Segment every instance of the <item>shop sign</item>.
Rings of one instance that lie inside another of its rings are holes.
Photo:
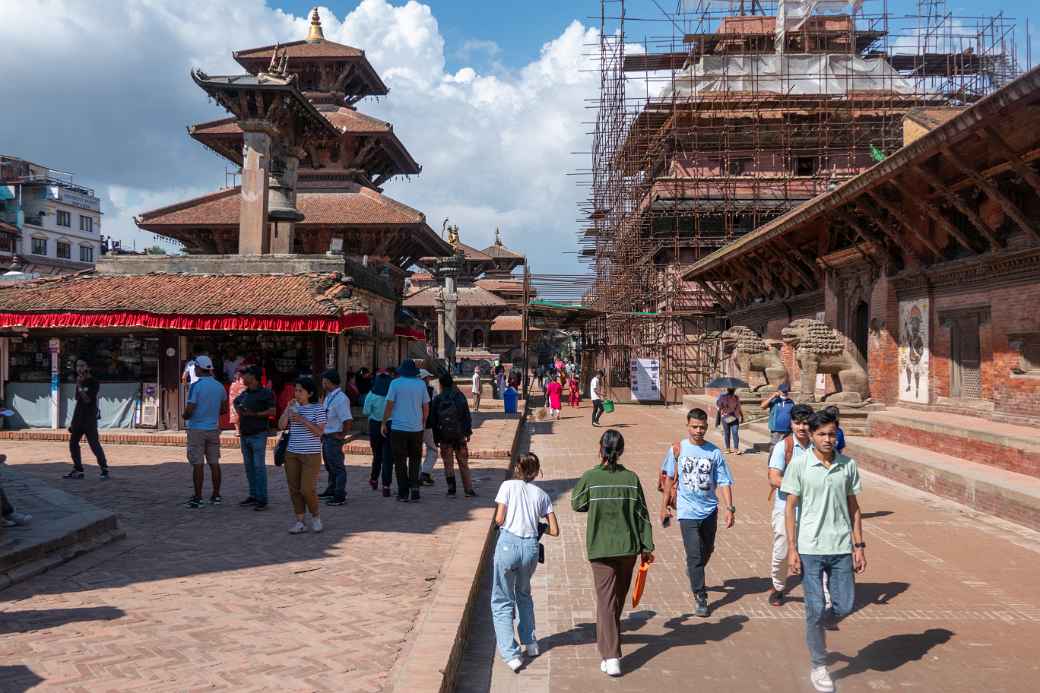
[[[636,401],[661,401],[660,380],[660,365],[658,359],[631,359],[630,368],[631,398]]]

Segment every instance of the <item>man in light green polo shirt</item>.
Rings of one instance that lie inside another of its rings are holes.
[[[834,617],[839,618],[850,613],[853,607],[855,586],[853,573],[861,573],[866,569],[865,546],[862,532],[861,513],[857,498],[861,488],[857,465],[853,460],[836,452],[837,422],[834,414],[825,410],[814,413],[809,421],[812,448],[793,459],[785,472],[780,490],[787,495],[785,514],[787,536],[798,538],[789,544],[788,562],[792,573],[801,574],[805,601],[806,640],[811,660],[810,680],[817,691],[834,691],[834,685],[826,669],[827,656],[824,626],[825,604],[823,592],[824,575],[828,578]]]

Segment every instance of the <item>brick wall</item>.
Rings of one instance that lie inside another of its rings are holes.
[[[887,421],[879,421],[875,419],[870,422],[871,436],[920,448],[924,451],[932,450],[947,455],[1007,470],[1040,478],[1040,454],[1023,449],[964,436],[949,435],[945,433],[928,431],[905,426],[899,426]]]
[[[898,301],[892,281],[887,276],[882,276],[874,284],[870,299],[870,319],[871,327],[868,343],[867,365],[870,393],[873,399],[889,404],[895,403],[898,396],[899,368],[898,345]]]

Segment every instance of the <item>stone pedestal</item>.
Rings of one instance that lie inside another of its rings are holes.
[[[270,253],[270,243],[268,231],[268,198],[271,145],[271,134],[262,126],[241,121],[244,132],[243,161],[241,181],[239,235],[239,254],[253,255]]]

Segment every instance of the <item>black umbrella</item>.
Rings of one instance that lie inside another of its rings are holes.
[[[747,388],[750,387],[748,383],[738,378],[730,377],[718,377],[709,382],[705,387],[711,389]]]

